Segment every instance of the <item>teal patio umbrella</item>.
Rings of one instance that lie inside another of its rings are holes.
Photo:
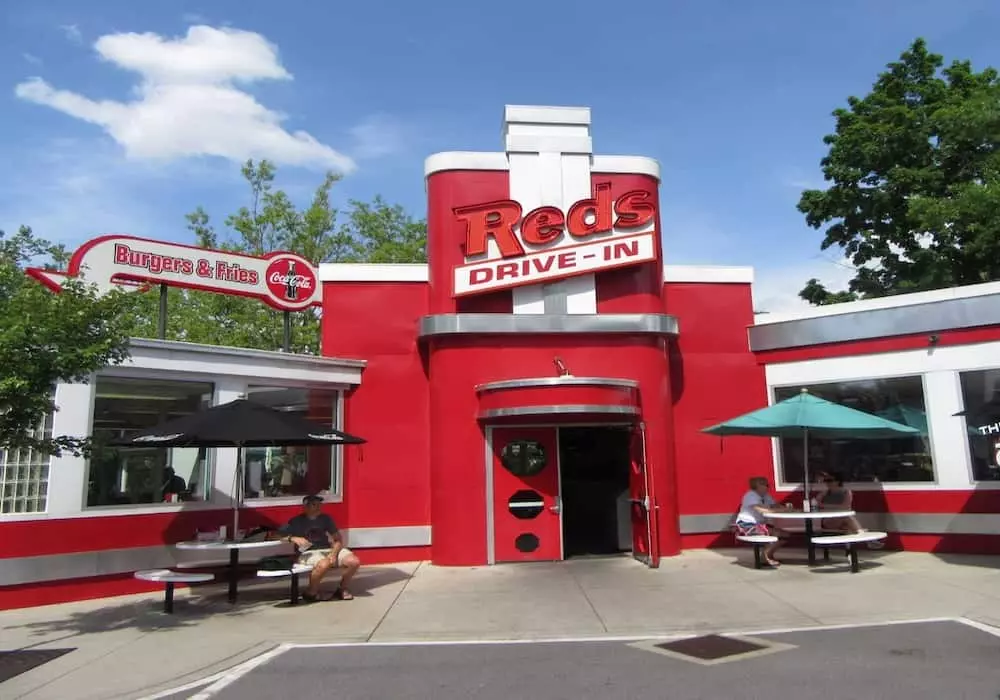
[[[921,430],[814,396],[804,389],[798,395],[772,405],[706,428],[702,432],[722,436],[803,437],[804,442],[804,482],[805,502],[809,501],[809,467],[808,440],[810,435],[825,438],[856,439],[874,439],[897,438],[903,435],[919,436]]]
[[[926,413],[922,410],[902,404],[896,404],[888,408],[880,411],[875,414],[879,417],[898,423],[915,428],[924,436],[928,436],[928,421]]]

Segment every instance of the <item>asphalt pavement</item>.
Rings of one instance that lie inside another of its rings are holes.
[[[308,647],[288,649],[225,686],[203,695],[218,700],[269,700],[280,697],[367,700],[513,700],[605,700],[609,698],[663,700],[844,700],[848,698],[894,700],[996,700],[1000,695],[1000,637],[955,621],[770,634],[740,639],[745,646],[758,645],[744,657],[694,661],[662,653],[653,643],[591,641],[542,643]]]

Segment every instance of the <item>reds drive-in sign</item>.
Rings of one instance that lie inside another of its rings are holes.
[[[629,191],[612,200],[610,183],[599,183],[594,186],[592,197],[575,203],[565,213],[555,206],[543,206],[524,214],[519,202],[505,200],[455,208],[454,215],[466,226],[465,263],[454,270],[454,296],[461,296],[552,281],[657,260],[655,223],[656,209],[655,193],[644,190]]]
[[[81,278],[104,292],[113,288],[138,289],[156,284],[255,298],[279,310],[298,311],[322,303],[316,268],[300,255],[284,252],[275,252],[261,258],[232,252],[207,249],[121,235],[108,235],[89,241],[74,252],[66,271],[59,272],[29,267],[27,273],[58,293],[67,277]]]

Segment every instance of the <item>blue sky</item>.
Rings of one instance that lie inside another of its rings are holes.
[[[833,127],[830,112],[852,94],[864,94],[880,70],[919,35],[939,54],[1000,66],[1000,4],[989,0],[843,0],[820,3],[797,0],[637,0],[624,4],[579,0],[507,0],[501,3],[389,0],[350,3],[213,0],[161,2],[38,0],[34,3],[10,1],[0,9],[0,156],[0,229],[29,223],[41,235],[74,245],[99,233],[114,232],[189,242],[182,215],[201,204],[219,220],[247,200],[238,165],[249,154],[279,161],[279,185],[304,200],[330,166],[351,170],[336,190],[336,199],[384,197],[422,218],[425,207],[421,165],[428,154],[443,150],[497,150],[503,104],[585,105],[591,107],[596,152],[648,155],[661,161],[665,254],[669,263],[752,265],[756,268],[758,305],[773,310],[796,305],[794,294],[811,275],[837,286],[850,274],[835,251],[819,252],[821,234],[808,228],[795,208],[800,189],[821,184],[822,137]]]

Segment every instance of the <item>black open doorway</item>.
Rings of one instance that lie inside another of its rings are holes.
[[[588,426],[559,428],[559,440],[564,557],[587,555],[609,555],[631,550],[632,544],[629,495],[631,428],[627,426]]]

